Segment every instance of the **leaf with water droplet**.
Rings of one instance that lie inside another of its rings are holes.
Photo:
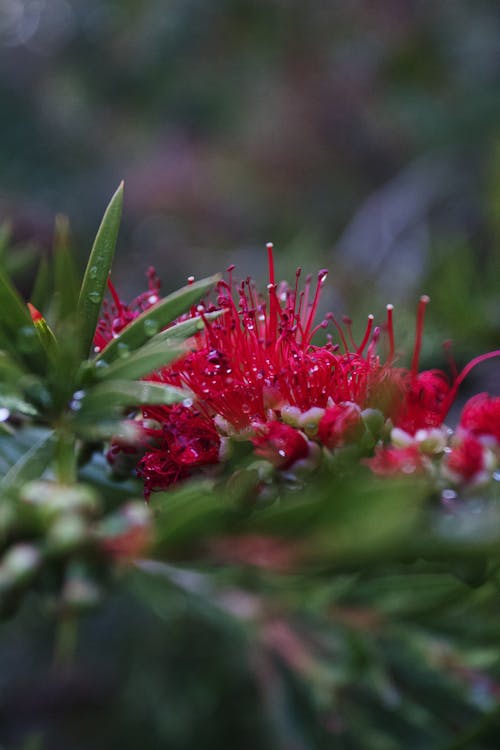
[[[119,415],[124,408],[149,404],[171,404],[181,402],[191,395],[189,391],[163,384],[121,380],[111,380],[97,385],[88,391],[80,402],[82,406],[75,416],[77,429],[80,422],[86,422],[98,420],[105,421],[106,418]]]
[[[151,318],[147,318],[144,322],[144,331],[148,337],[154,336],[159,330],[160,326],[157,320]]]
[[[119,358],[124,359],[129,357],[131,353],[129,347],[123,342],[119,342],[118,347],[118,354]]]
[[[102,366],[102,361],[96,362],[96,374],[99,380],[125,379],[134,380],[145,376],[165,366],[185,353],[185,347],[178,343],[167,346],[162,342],[152,342],[145,345],[133,353],[129,351],[126,357],[120,357],[107,366]],[[124,342],[120,342],[125,346]]]
[[[220,278],[216,275],[199,281],[181,288],[168,296],[140,315],[120,332],[119,336],[111,341],[99,354],[97,358],[111,362],[118,357],[118,342],[123,342],[133,351],[148,341],[150,337],[147,332],[146,321],[154,320],[157,326],[156,331],[164,328],[185,312],[208,292]],[[200,328],[199,318],[192,325],[190,321],[183,321],[177,330],[180,334],[180,326],[186,324],[185,331],[190,330],[189,326],[194,325],[193,333]],[[163,331],[155,335],[163,338],[168,338],[168,331]]]
[[[98,321],[100,309],[113,259],[121,216],[123,201],[123,182],[112,198],[101,222],[89,259],[80,291],[78,303],[78,312],[82,322],[82,343],[86,354],[90,350]]]

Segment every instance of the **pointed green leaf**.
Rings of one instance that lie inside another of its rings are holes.
[[[20,487],[27,482],[39,478],[47,467],[53,455],[53,433],[49,433],[48,435],[44,435],[27,450],[16,462],[9,470],[0,482],[0,492],[7,492]]]
[[[11,383],[17,386],[24,373],[17,363],[6,351],[0,350],[0,383]]]
[[[216,275],[185,286],[169,295],[140,315],[129,325],[123,330],[117,338],[113,339],[99,355],[97,359],[111,362],[119,356],[120,348],[126,347],[129,351],[133,351],[151,339],[155,334],[168,325],[200,300],[214,285],[221,278]]]
[[[101,306],[114,254],[121,216],[123,201],[123,181],[109,203],[98,231],[90,256],[85,273],[78,302],[78,312],[82,320],[82,332],[84,351],[89,351],[92,343],[99,316]]]
[[[184,346],[170,344],[160,341],[147,344],[131,354],[125,351],[126,356],[116,360],[111,365],[106,366],[104,360],[100,362],[101,366],[96,369],[96,374],[99,379],[104,380],[118,379],[127,380],[136,380],[165,366],[182,355],[186,350]]]
[[[69,223],[67,216],[58,215],[55,222],[54,245],[54,265],[56,305],[56,319],[62,320],[73,314],[76,309],[78,300],[78,279],[74,259],[71,253]]]
[[[29,361],[33,367],[41,367],[45,360],[45,355],[31,318],[28,308],[8,278],[0,271],[0,296],[1,304],[0,327],[0,347],[14,355],[16,359],[23,358]]]
[[[213,321],[227,311],[223,309],[204,314],[203,317],[199,316],[192,317],[173,325],[157,334],[151,339],[151,343],[161,341],[165,344],[171,342],[180,341],[190,337],[197,333],[201,332],[205,327],[205,321]]]
[[[173,386],[140,381],[123,381],[113,380],[96,386],[86,393],[80,401],[80,407],[76,413],[76,420],[101,419],[126,407],[130,407],[148,404],[158,404],[167,405],[180,402],[190,396],[189,392]]]
[[[32,322],[30,314],[26,305],[6,275],[0,271],[0,297],[2,309],[2,314],[0,320],[4,331],[15,337],[19,329],[27,325],[32,327]]]

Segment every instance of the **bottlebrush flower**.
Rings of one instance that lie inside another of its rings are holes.
[[[205,319],[205,329],[193,338],[190,352],[175,363],[152,375],[151,379],[188,387],[195,397],[193,407],[167,407],[143,410],[147,433],[151,441],[136,470],[145,481],[146,493],[169,486],[201,467],[219,462],[221,435],[253,441],[255,452],[280,470],[287,470],[297,461],[308,457],[313,442],[334,451],[346,442],[359,440],[365,432],[362,413],[382,414],[381,419],[409,436],[409,446],[379,446],[369,464],[378,474],[422,470],[432,462],[417,435],[432,436],[432,454],[439,454],[435,439],[463,380],[475,365],[500,353],[491,352],[476,358],[451,379],[441,370],[418,371],[428,296],[421,297],[418,307],[414,347],[410,367],[398,366],[393,327],[393,305],[388,305],[384,326],[374,326],[374,317],[370,315],[360,343],[355,343],[348,318],[340,325],[331,312],[319,323],[315,320],[327,271],[320,271],[314,286],[309,276],[302,290],[298,289],[301,273],[298,269],[294,286],[276,282],[272,244],[268,245],[269,282],[265,294],[260,294],[250,277],[237,285],[233,279],[233,267],[228,269],[228,279],[218,284],[215,302],[207,300],[189,314],[204,317],[206,312],[222,312],[216,319]],[[110,285],[114,301],[99,325],[94,344],[99,350],[140,312],[158,300],[159,283],[153,271],[149,272],[149,290],[126,307]],[[487,429],[499,440],[499,428],[492,426],[499,407],[495,399],[473,403],[462,417],[477,430]],[[329,326],[332,330],[323,345],[313,343],[316,332]],[[388,353],[384,359],[379,352],[380,338],[386,338]],[[151,418],[157,422],[152,428],[146,425]]]

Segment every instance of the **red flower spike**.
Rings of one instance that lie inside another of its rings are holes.
[[[309,448],[307,440],[302,433],[289,425],[278,422],[271,422],[261,427],[260,434],[253,438],[252,442],[256,448],[255,454],[267,460],[279,469],[288,469],[297,461],[308,457],[309,453]]]
[[[451,367],[451,381],[441,370],[418,371],[428,296],[422,296],[418,305],[414,346],[410,367],[395,367],[396,353],[392,305],[386,306],[386,323],[375,327],[373,315],[368,316],[367,326],[359,345],[353,339],[350,320],[345,318],[341,326],[330,312],[320,323],[315,320],[327,271],[320,271],[314,288],[309,275],[301,292],[299,288],[301,269],[297,270],[294,287],[276,282],[272,243],[267,244],[269,282],[265,294],[260,294],[250,277],[238,285],[233,281],[233,267],[228,268],[228,280],[218,283],[216,303],[205,302],[192,308],[185,317],[200,315],[205,321],[205,329],[192,338],[192,352],[158,373],[152,373],[148,378],[190,388],[195,397],[194,406],[144,409],[144,418],[157,420],[158,426],[145,428],[151,443],[136,472],[144,479],[146,493],[169,486],[202,467],[219,462],[220,433],[254,441],[255,452],[283,470],[309,455],[310,444],[299,428],[303,428],[312,440],[331,449],[360,437],[364,428],[359,412],[374,408],[412,439],[420,430],[431,431],[442,426],[460,385],[473,367],[486,360],[500,355],[500,351],[487,353],[471,361],[459,374]],[[149,290],[125,306],[110,283],[112,303],[107,305],[94,339],[97,352],[142,312],[158,300],[159,283],[153,271],[149,272]],[[425,470],[429,460],[417,444],[399,447],[378,448],[368,463],[376,473],[387,474]],[[488,435],[500,442],[499,400],[483,396],[463,411],[462,426],[476,435]],[[332,324],[334,329],[323,346],[312,344],[315,332]],[[384,361],[378,351],[382,335],[387,339],[387,357]],[[208,321],[204,313],[222,311],[218,318]],[[314,414],[312,425],[300,420]]]

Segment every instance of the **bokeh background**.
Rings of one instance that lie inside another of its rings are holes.
[[[82,267],[107,201],[122,178],[126,180],[126,200],[114,276],[125,297],[140,292],[147,265],[154,264],[170,291],[192,274],[200,277],[236,264],[240,276],[266,277],[265,242],[274,240],[280,277],[292,277],[298,264],[308,273],[327,266],[331,273],[323,305],[352,316],[358,332],[368,312],[382,318],[387,301],[397,305],[397,331],[403,358],[411,353],[415,307],[421,292],[430,293],[423,366],[447,366],[440,343],[452,338],[458,366],[477,354],[500,346],[500,5],[497,0],[143,0],[0,0],[0,221],[10,221],[13,249],[9,261],[27,298],[35,275],[28,261],[51,251],[55,215],[62,212],[70,217],[75,249]],[[257,672],[272,704],[281,678],[274,662],[257,663],[243,636],[207,601],[185,593],[150,592],[141,578],[133,595],[117,593],[102,612],[82,624],[77,656],[86,668],[66,679],[46,677],[54,643],[50,617],[36,601],[2,629],[0,652],[0,741],[17,750],[41,749],[41,725],[52,748],[134,748],[144,746],[144,727],[154,728],[150,746],[183,749],[233,746],[276,750],[259,713]],[[280,747],[319,748],[317,741],[296,740],[314,721],[305,695],[295,686],[290,691],[293,722],[289,727],[277,710],[271,716],[286,739]],[[500,394],[497,363],[485,363],[469,377],[460,397],[484,389]],[[335,647],[340,655],[358,647],[354,672],[369,659],[347,628]],[[357,696],[346,708],[363,738],[374,728],[357,715]],[[481,643],[486,625],[471,615],[470,637]],[[389,638],[386,651],[395,659],[402,657]],[[404,620],[395,643],[404,643],[408,625]],[[432,703],[435,697],[423,679],[422,694]],[[302,598],[310,604],[307,580]],[[383,738],[371,747],[387,748]],[[495,615],[490,632],[499,632]]]
[[[139,291],[142,271],[153,262],[170,290],[192,273],[199,277],[236,262],[240,274],[264,278],[264,242],[275,241],[281,276],[292,274],[297,264],[310,271],[328,265],[334,280],[325,296],[336,312],[352,314],[360,323],[368,311],[381,316],[386,301],[400,305],[398,321],[405,337],[411,323],[404,318],[424,290],[433,296],[426,350],[435,353],[444,338],[454,338],[458,361],[496,343],[500,313],[496,280],[500,266],[500,8],[496,0],[455,0],[441,4],[428,0],[360,0],[307,3],[297,0],[6,0],[0,4],[0,215],[12,221],[14,240],[49,250],[55,213],[68,213],[82,263],[107,200],[122,177],[126,180],[126,206],[115,275],[125,294]]]

